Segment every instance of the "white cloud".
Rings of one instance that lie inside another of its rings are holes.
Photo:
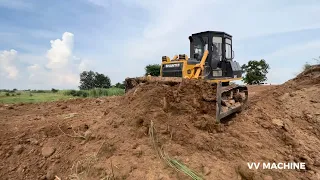
[[[10,79],[17,79],[19,72],[16,66],[13,64],[15,64],[14,60],[15,61],[17,57],[17,51],[16,51],[12,49],[9,51],[3,50],[5,51],[0,52],[0,68],[2,71],[1,75],[5,76]]]
[[[67,67],[70,61],[71,56],[72,58],[72,53],[74,41],[74,36],[72,33],[66,32],[65,32],[62,37],[62,40],[58,39],[53,41],[50,41],[51,45],[51,49],[47,52],[48,63],[46,66],[47,68],[52,69],[63,69]]]
[[[80,72],[91,70],[93,68],[91,64],[92,62],[92,60],[82,59],[84,60],[81,60],[78,68]]]
[[[55,87],[64,88],[76,88],[79,84],[79,74],[82,70],[86,70],[88,66],[88,61],[80,59],[73,55],[74,37],[73,33],[66,32],[62,35],[62,39],[58,39],[50,41],[51,47],[47,52],[46,57],[47,61],[46,65],[33,64],[27,68],[30,76],[29,77],[30,82],[41,85],[46,86],[50,85]]]

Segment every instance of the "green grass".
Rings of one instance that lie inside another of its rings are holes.
[[[96,89],[86,90],[66,90],[62,92],[64,95],[68,95],[82,97],[93,97],[110,96],[117,96],[122,95],[126,92],[125,91],[124,89],[116,88],[102,89],[104,88],[94,88]]]
[[[97,88],[98,89],[86,90],[59,90],[58,92],[54,93],[48,90],[42,91],[24,91],[8,92],[10,93],[4,92],[0,92],[0,103],[8,104],[17,103],[29,103],[48,102],[67,99],[76,98],[96,97],[107,96],[117,96],[122,95],[125,93],[124,89],[116,88],[111,88],[107,89]]]
[[[74,98],[75,97],[70,96],[66,96],[60,93],[32,93],[25,91],[19,91],[20,95],[18,95],[18,92],[14,93],[10,93],[9,92],[10,96],[7,96],[5,92],[0,92],[0,103],[10,104],[15,103],[22,103],[20,102],[27,103],[48,102],[59,100]],[[11,95],[14,94],[14,96]]]

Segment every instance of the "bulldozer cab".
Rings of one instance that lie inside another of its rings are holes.
[[[207,32],[202,32],[194,34],[193,33],[190,37],[189,35],[190,45],[190,57],[195,59],[194,60],[200,61],[202,57],[205,50],[209,50],[209,58],[207,59],[210,59],[210,55],[219,58],[219,60],[231,60],[233,59],[232,42],[232,36],[228,34],[223,32],[213,31],[205,31]]]
[[[205,63],[205,69],[202,75],[207,79],[211,79],[223,77],[236,78],[241,77],[241,69],[238,63],[233,61],[234,56],[234,52],[232,48],[232,36],[224,32],[214,31],[207,31],[203,32],[197,33],[189,36],[190,44],[190,57],[188,60],[188,64],[198,64],[203,56],[205,50],[208,50],[209,52],[207,59]]]

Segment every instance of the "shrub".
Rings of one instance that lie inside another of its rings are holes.
[[[303,70],[305,71],[311,68],[313,66],[307,62],[307,63],[304,64]]]
[[[10,96],[10,93],[8,92],[5,93],[6,96]]]
[[[54,93],[58,92],[59,90],[53,88],[50,90]]]
[[[82,96],[83,97],[88,97],[89,95],[89,93],[85,91],[83,91]]]
[[[12,92],[11,96],[15,96],[14,92],[13,94]]]
[[[76,96],[77,92],[76,90],[71,90],[70,93],[70,95],[75,96]]]
[[[21,92],[19,92],[15,95],[21,95]]]

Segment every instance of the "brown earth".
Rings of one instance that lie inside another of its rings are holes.
[[[54,179],[55,177],[63,179],[153,179],[157,180],[176,179],[188,179],[189,177],[180,172],[174,170],[159,158],[148,133],[151,121],[153,122],[158,140],[158,144],[171,157],[183,163],[200,174],[206,179],[264,179],[307,179],[316,180],[320,178],[320,66],[316,66],[310,70],[301,74],[282,85],[274,86],[249,86],[249,100],[248,107],[242,113],[235,115],[219,125],[214,123],[215,104],[214,99],[214,92],[208,93],[213,87],[205,82],[185,81],[181,85],[149,84],[144,84],[131,91],[125,96],[94,99],[79,99],[48,103],[34,104],[0,105],[0,179]],[[304,171],[292,170],[266,170],[250,171],[247,166],[247,162],[306,162],[308,169]]]

